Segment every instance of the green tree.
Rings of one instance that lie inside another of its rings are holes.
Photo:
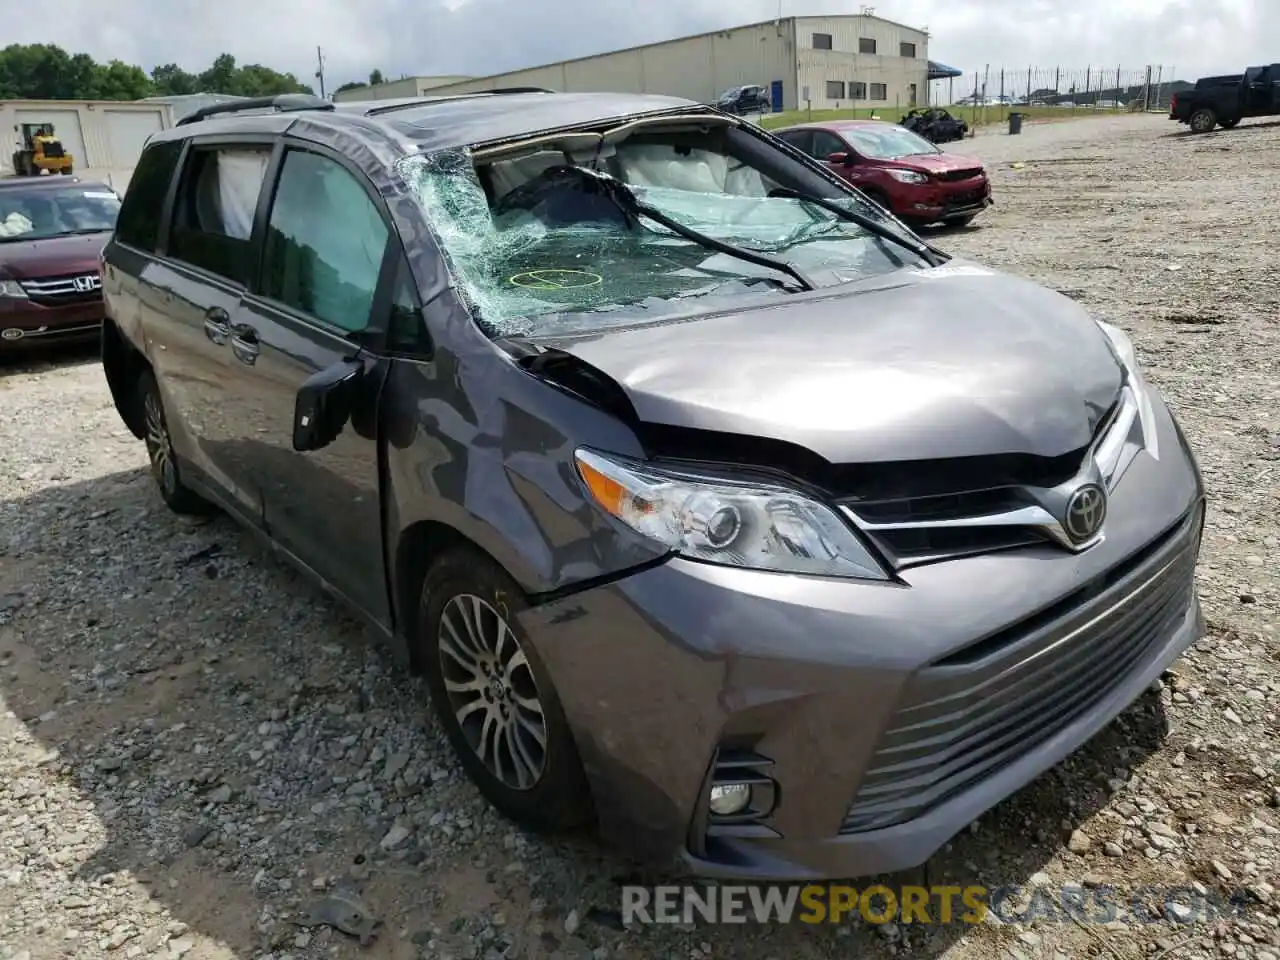
[[[119,60],[113,60],[105,65],[93,65],[89,99],[112,100],[138,100],[153,94],[154,87],[150,79],[140,66],[126,64]]]
[[[217,57],[208,69],[196,75],[173,63],[156,66],[149,76],[140,67],[115,60],[99,65],[86,53],[71,54],[54,44],[12,44],[0,49],[0,99],[136,100],[153,95],[177,96],[204,93],[256,96],[311,92],[311,87],[300,82],[294,74],[282,73],[260,64],[238,65],[233,55],[224,53]]]
[[[335,93],[350,90],[364,88],[366,84],[356,81],[351,81],[343,84],[336,88]]]
[[[155,67],[150,74],[157,95],[168,96],[184,96],[199,93],[197,76],[188,72],[176,64],[171,63]]]
[[[369,85],[378,85],[386,82],[380,69],[375,68],[370,74],[368,81]]]

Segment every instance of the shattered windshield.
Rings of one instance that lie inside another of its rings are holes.
[[[642,203],[714,241],[790,263],[827,286],[894,270],[903,265],[901,254],[858,226],[801,200],[768,195],[779,185],[751,164],[733,158],[702,134],[643,134],[578,152],[555,145],[484,163],[462,149],[403,159],[399,168],[441,240],[446,257],[481,325],[493,336],[550,334],[656,319],[694,297],[713,310],[722,298],[788,295],[798,289],[785,272],[749,262],[681,236],[651,220],[633,217],[605,194],[582,188],[582,167],[624,182]],[[857,210],[856,199],[837,200]]]

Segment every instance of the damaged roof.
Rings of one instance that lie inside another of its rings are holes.
[[[338,105],[338,112],[357,112],[388,123],[403,135],[417,142],[424,152],[534,134],[545,130],[582,125],[639,115],[699,107],[694,101],[667,96],[609,93],[531,93],[492,95],[466,95],[395,107],[384,113],[377,112],[387,104],[376,101]]]

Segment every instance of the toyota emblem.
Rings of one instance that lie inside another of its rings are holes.
[[[1067,533],[1076,544],[1083,543],[1095,537],[1101,529],[1105,519],[1107,510],[1106,495],[1102,488],[1094,483],[1087,483],[1078,488],[1072,495],[1067,503],[1064,518],[1064,526]]]

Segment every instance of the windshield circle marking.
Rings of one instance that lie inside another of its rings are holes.
[[[573,269],[544,269],[521,273],[510,277],[508,282],[515,286],[547,290],[578,288],[596,286],[603,282],[603,276],[586,271]]]

